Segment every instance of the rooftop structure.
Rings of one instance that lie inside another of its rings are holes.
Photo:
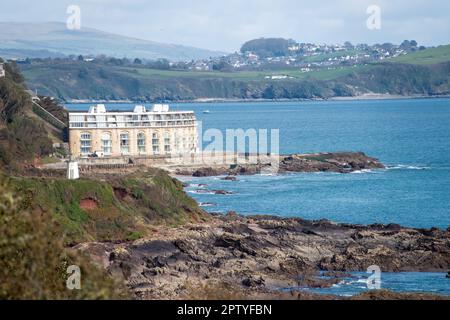
[[[169,105],[163,104],[154,104],[151,111],[147,111],[145,105],[137,105],[132,112],[108,112],[104,104],[100,104],[90,107],[88,113],[71,112],[69,115],[69,128],[125,128],[134,127],[138,128],[147,127],[159,128],[172,127],[182,127],[195,125],[196,118],[193,111],[169,111]]]
[[[97,157],[122,156],[167,155],[193,153],[197,152],[197,137],[196,118],[193,111],[171,111],[168,104],[154,104],[149,112],[145,105],[136,105],[132,112],[109,112],[105,105],[99,104],[90,107],[88,112],[69,112],[69,129],[70,149],[73,156],[78,157]]]

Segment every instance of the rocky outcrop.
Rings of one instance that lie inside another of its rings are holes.
[[[364,170],[382,169],[386,167],[377,159],[370,157],[361,152],[338,152],[336,153],[303,154],[298,154],[286,156],[280,156],[278,165],[261,163],[253,164],[241,164],[231,167],[223,166],[195,168],[188,169],[184,168],[176,171],[177,175],[191,175],[197,177],[217,176],[226,175],[226,180],[235,180],[235,176],[240,175],[248,175],[259,174],[263,172],[281,173],[292,172],[328,172],[349,173]]]
[[[313,222],[300,219],[286,219],[262,216],[244,217],[232,213],[225,216],[214,216],[208,222],[176,228],[160,227],[150,237],[130,243],[117,244],[111,243],[84,244],[78,248],[91,256],[93,261],[97,261],[113,275],[123,280],[139,299],[173,299],[194,297],[196,290],[218,291],[216,287],[232,289],[248,298],[280,298],[282,293],[277,289],[296,286],[325,287],[335,284],[350,271],[366,271],[369,266],[378,265],[383,272],[394,271],[431,271],[442,272],[444,282],[450,261],[450,235],[448,230],[433,229],[429,230],[406,228],[396,225],[374,225],[368,226],[337,224],[325,220]],[[317,278],[319,269],[328,271],[329,279]]]
[[[326,153],[307,155],[294,155],[282,158],[280,162],[280,172],[335,172],[346,173],[363,170],[381,169],[385,168],[383,164],[379,162],[379,160],[368,156],[363,153],[357,153],[344,152],[340,153]]]

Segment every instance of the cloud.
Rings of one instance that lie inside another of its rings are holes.
[[[66,21],[66,7],[71,4],[80,5],[82,14],[82,25],[96,28],[106,31],[156,41],[183,44],[219,50],[232,51],[238,50],[242,43],[252,38],[278,36],[289,38],[302,42],[336,43],[348,40],[356,43],[393,42],[397,43],[405,39],[416,39],[419,43],[429,45],[448,44],[450,31],[450,2],[437,0],[333,0],[317,1],[291,0],[220,0],[166,0],[162,1],[128,0],[65,0],[59,1],[43,0],[34,3],[29,1],[17,0],[2,4],[0,15],[0,21]],[[379,5],[382,10],[382,29],[375,31],[366,29],[367,7],[373,4]]]

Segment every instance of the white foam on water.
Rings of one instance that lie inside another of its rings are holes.
[[[412,165],[407,165],[400,164],[392,166],[387,166],[386,170],[427,170],[431,168],[426,166]]]
[[[213,203],[204,203],[200,202],[199,205],[201,207],[212,207],[217,205]]]
[[[200,190],[189,190],[188,193],[197,194],[215,195],[216,193],[212,191]]]
[[[371,173],[374,171],[370,169],[363,169],[361,170],[357,170],[350,173],[353,174],[358,174]]]
[[[197,187],[197,188],[201,186],[200,184],[189,184],[188,187]]]
[[[355,282],[358,283],[367,283],[367,279],[359,279]]]

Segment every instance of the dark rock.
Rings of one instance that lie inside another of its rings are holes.
[[[195,171],[192,175],[195,177],[202,177],[217,176],[221,174],[221,172],[217,169],[213,169],[212,167],[209,167],[205,168],[201,168]]]
[[[280,163],[280,171],[299,172],[329,172],[327,171],[345,173],[366,169],[380,169],[385,167],[377,159],[366,156],[364,153],[342,152],[338,153],[327,153],[307,155],[293,155],[282,159]]]
[[[237,177],[235,176],[226,176],[228,177],[221,178],[221,180],[228,181],[237,181]]]
[[[245,286],[250,288],[255,287],[261,287],[265,286],[265,280],[261,277],[256,277],[250,276],[242,281],[242,284]]]
[[[150,236],[152,240],[130,243],[106,244],[92,243],[77,246],[114,276],[122,277],[131,291],[145,299],[173,299],[185,297],[186,275],[194,283],[209,278],[214,283],[227,283],[241,291],[244,284],[246,298],[255,297],[262,293],[274,298],[281,293],[271,290],[267,284],[283,284],[278,287],[289,287],[298,283],[307,287],[328,287],[349,276],[349,272],[366,271],[368,266],[377,265],[385,272],[413,271],[422,272],[438,272],[450,278],[450,235],[448,231],[436,229],[422,230],[392,225],[373,225],[369,226],[335,223],[325,220],[319,221],[263,216],[239,216],[235,211],[225,215],[209,215],[209,220],[193,225],[163,229]]]
[[[218,195],[229,195],[234,193],[224,190],[215,190],[201,189],[197,189],[196,192],[200,194],[208,194],[212,193]]]
[[[232,192],[224,190],[212,190],[213,193],[217,195],[229,195],[233,194]]]

